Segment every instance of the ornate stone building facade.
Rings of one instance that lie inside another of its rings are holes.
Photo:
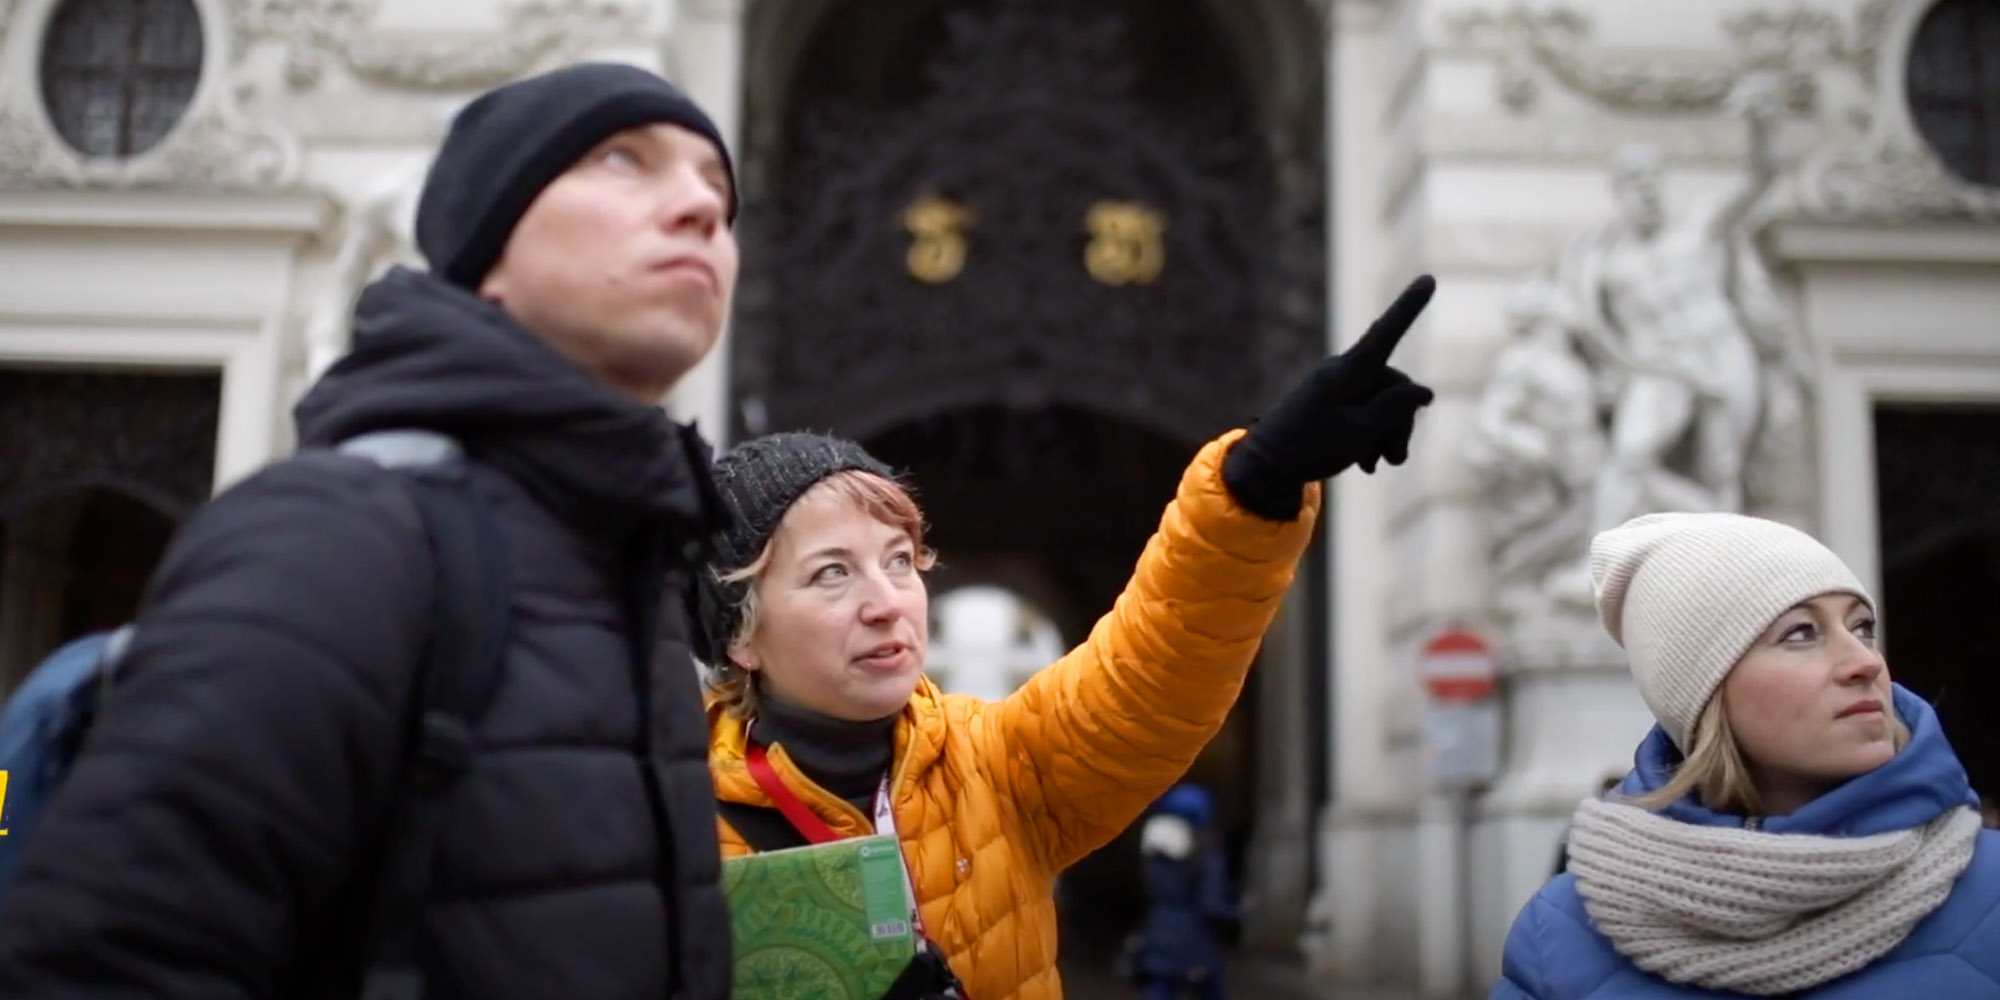
[[[479,88],[575,57],[633,60],[680,80],[734,138],[743,172],[745,273],[729,342],[668,401],[716,438],[805,425],[853,434],[916,474],[947,559],[936,588],[1001,587],[1033,610],[1013,640],[964,625],[957,653],[1074,641],[1111,599],[1185,459],[1202,439],[1252,416],[1312,358],[1351,341],[1410,274],[1433,271],[1443,288],[1402,358],[1440,392],[1405,468],[1336,483],[1326,533],[1238,715],[1194,774],[1218,787],[1257,907],[1253,942],[1303,954],[1326,980],[1410,983],[1444,996],[1493,975],[1510,915],[1547,874],[1564,817],[1645,732],[1646,713],[1594,622],[1578,560],[1590,531],[1639,509],[1700,506],[1756,510],[1817,529],[1879,589],[1898,673],[1968,720],[2000,703],[1968,661],[1974,594],[2000,582],[2000,92],[2000,15],[1971,0],[1562,0],[449,0],[0,0],[0,678],[10,679],[59,637],[121,619],[176,521],[207,494],[289,448],[289,403],[345,346],[344,316],[360,283],[410,252],[412,201],[443,123]],[[1499,657],[1502,742],[1489,775],[1469,787],[1437,783],[1416,661],[1424,640],[1454,624],[1485,635]],[[1080,906],[1130,884],[1116,848],[1069,880]],[[2000,750],[1965,727],[1975,782],[2000,784]]]
[[[1911,0],[1766,3],[1714,0],[1652,6],[1605,2],[1555,4],[1357,3],[1335,5],[1332,47],[1334,343],[1355,335],[1367,308],[1421,266],[1447,288],[1410,344],[1441,393],[1404,475],[1338,484],[1334,535],[1333,802],[1322,816],[1318,963],[1341,978],[1414,980],[1440,996],[1492,977],[1512,913],[1548,877],[1566,815],[1606,774],[1623,770],[1650,719],[1593,617],[1579,561],[1591,531],[1642,509],[1745,508],[1817,529],[1881,594],[1891,663],[1902,678],[1955,711],[1977,785],[2000,782],[1978,713],[1995,705],[1975,666],[1976,636],[1942,616],[1994,579],[1995,504],[1972,483],[1992,484],[1997,440],[2000,412],[2000,175],[1993,128],[2000,95],[1993,57],[2000,34],[1991,5]],[[1423,638],[1449,622],[1472,624],[1494,644],[1502,676],[1504,735],[1498,775],[1466,794],[1426,787],[1423,696],[1410,669]]]

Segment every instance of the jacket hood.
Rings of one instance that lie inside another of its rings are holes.
[[[424,428],[454,437],[473,456],[517,476],[533,492],[571,518],[597,519],[607,515],[670,516],[712,531],[722,517],[708,473],[709,449],[690,426],[677,425],[660,409],[618,395],[519,325],[498,305],[428,275],[398,266],[363,290],[356,307],[352,351],[329,369],[294,409],[302,446],[328,446],[366,432],[394,428]]]
[[[1912,733],[1909,743],[1886,764],[1840,784],[1789,815],[1770,817],[1760,827],[1766,832],[1858,837],[1922,826],[1954,808],[1979,804],[1965,771],[1945,737],[1935,712],[1927,702],[1900,685],[1893,685],[1893,708]],[[1665,785],[1683,759],[1662,728],[1656,725],[1637,749],[1635,766],[1617,789],[1622,796],[1641,796]],[[1667,806],[1661,814],[1683,822],[1712,826],[1743,826],[1745,817],[1707,809],[1690,795]]]

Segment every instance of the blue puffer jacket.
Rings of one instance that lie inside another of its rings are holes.
[[[1970,864],[1943,905],[1921,922],[1895,950],[1863,969],[1795,996],[1812,1000],[1882,1000],[1886,998],[1951,998],[1955,1000],[2000,1000],[2000,833],[1982,831]],[[1590,923],[1572,875],[1565,874],[1546,885],[1518,916],[1505,945],[1503,975],[1489,1000],[1667,1000],[1734,995],[1673,984],[1633,967]],[[1762,828],[1767,832],[1859,837],[1923,825],[1952,808],[1977,804],[1977,799],[1929,704],[1898,685],[1894,695],[1895,710],[1914,732],[1911,742],[1889,764],[1849,781],[1788,816],[1767,818]],[[1618,790],[1624,795],[1641,795],[1667,782],[1677,757],[1665,733],[1656,726],[1639,748],[1635,768]],[[1710,811],[1685,798],[1666,809],[1665,815],[1684,822],[1715,826],[1741,826],[1744,818]]]

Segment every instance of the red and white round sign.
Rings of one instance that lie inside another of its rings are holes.
[[[1422,648],[1419,663],[1419,679],[1430,699],[1443,702],[1473,702],[1491,697],[1498,687],[1498,665],[1496,656],[1485,640],[1468,628],[1452,627],[1443,630],[1426,642]]]

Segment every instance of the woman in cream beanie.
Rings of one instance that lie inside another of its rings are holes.
[[[1579,807],[1570,834],[1570,871],[1547,884],[1516,918],[1492,1000],[1599,1000],[1750,995],[1845,1000],[1865,998],[2000,998],[2000,834],[1981,831],[1976,796],[1928,704],[1891,681],[1876,639],[1874,599],[1840,558],[1806,533],[1769,520],[1723,513],[1667,513],[1642,516],[1593,539],[1590,565],[1600,618],[1628,655],[1634,679],[1657,721],[1617,792]]]

